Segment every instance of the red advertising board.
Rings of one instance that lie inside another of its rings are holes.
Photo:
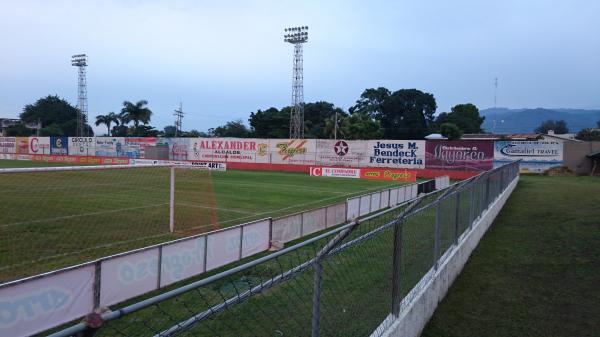
[[[129,164],[129,158],[100,157],[86,156],[71,156],[49,155],[31,155],[31,160],[36,161],[59,163],[87,164],[94,165],[125,165]]]
[[[361,179],[380,180],[386,180],[404,182],[416,182],[417,170],[397,169],[391,169],[369,168],[361,168]]]
[[[310,167],[310,175],[313,176],[335,177],[350,178],[361,178],[360,169],[351,168],[335,167]]]
[[[480,141],[463,140],[455,141],[448,141],[443,140],[439,141],[426,141],[426,157],[425,165],[427,169],[465,170],[475,170],[479,171],[493,169],[494,148],[493,141],[480,140]]]

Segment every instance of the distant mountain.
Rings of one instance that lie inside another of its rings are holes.
[[[544,121],[549,119],[558,120],[565,120],[571,133],[575,133],[584,128],[593,128],[597,126],[596,122],[600,120],[600,110],[568,109],[547,109],[543,108],[529,109],[488,108],[480,110],[480,114],[486,118],[482,126],[486,132],[505,133],[531,133]]]

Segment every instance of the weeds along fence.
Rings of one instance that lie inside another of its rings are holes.
[[[423,194],[410,202],[399,204],[313,237],[289,247],[203,279],[116,310],[88,315],[84,322],[55,333],[54,337],[72,336],[79,333],[98,336],[361,336],[376,335],[380,326],[390,315],[398,316],[453,248],[460,242],[478,220],[518,175],[518,164],[508,164],[442,190]]]
[[[26,182],[18,182],[23,189],[14,188],[8,196],[37,194],[40,212],[31,214],[24,226],[32,226],[24,233],[3,232],[1,246],[8,254],[1,257],[4,271],[15,265],[24,271],[33,272],[66,264],[71,266],[0,285],[0,298],[9,299],[1,309],[0,335],[20,336],[40,332],[83,316],[99,308],[110,306],[198,275],[212,273],[216,269],[267,250],[273,245],[279,247],[286,243],[381,209],[398,205],[417,196],[417,189],[434,189],[433,181],[390,188],[351,198],[343,202],[272,219],[266,218],[230,227],[173,240],[173,219],[179,229],[189,229],[192,225],[180,219],[197,217],[206,218],[211,214],[197,212],[198,208],[204,212],[211,211],[209,207],[186,208],[179,210],[179,201],[200,200],[205,194],[195,195],[196,190],[205,191],[209,188],[205,172],[166,166],[116,167],[111,165],[110,170],[99,167],[77,167],[67,171],[62,168],[42,169],[37,168],[14,172],[17,176],[28,171]],[[12,206],[25,213],[34,204],[26,202],[16,203]],[[137,207],[157,207],[149,216],[136,212]],[[143,205],[126,207],[121,204],[140,198],[144,199]],[[58,206],[47,200],[51,196],[64,198]],[[125,212],[103,217],[115,205],[122,205],[115,212]],[[66,215],[50,219],[44,217],[58,210]],[[44,255],[44,249],[53,249],[61,254]],[[75,186],[64,185],[66,172]],[[181,192],[179,184],[174,190],[176,181],[183,181],[185,189]],[[84,207],[99,207],[90,215]],[[20,259],[38,264],[16,264]],[[447,178],[436,186],[441,188],[449,182]],[[24,258],[33,256],[40,257],[32,261]],[[97,245],[102,249],[95,251],[91,249]],[[14,240],[14,235],[21,235],[19,240]],[[115,246],[125,240],[126,245]],[[58,188],[66,189],[59,193]]]

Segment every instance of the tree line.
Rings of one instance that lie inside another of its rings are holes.
[[[346,111],[330,102],[322,101],[304,103],[305,138],[328,139],[338,138],[351,140],[360,139],[423,139],[427,134],[438,133],[451,140],[460,139],[464,133],[472,134],[483,133],[481,126],[485,119],[474,104],[468,103],[455,105],[449,112],[443,112],[435,116],[437,105],[433,94],[414,89],[401,89],[393,92],[383,87],[365,89],[353,106]],[[248,125],[241,119],[230,121],[221,126],[209,129],[207,133],[192,130],[177,133],[175,126],[170,125],[159,131],[150,124],[153,114],[145,99],[136,102],[124,101],[120,113],[111,112],[96,116],[95,126],[105,125],[108,136],[208,137],[222,137],[289,138],[291,105],[279,109],[274,107],[251,112],[248,119]],[[43,127],[39,133],[43,136],[76,136],[79,110],[58,96],[47,96],[25,106],[20,116],[22,123],[41,123]],[[545,133],[552,129],[557,134],[568,133],[566,122],[549,120],[542,123],[534,132]],[[24,124],[18,124],[7,128],[6,136],[30,136],[34,131],[26,128]],[[584,129],[577,135],[577,139],[586,140],[600,140],[600,131],[593,129]],[[93,136],[93,130],[86,120],[87,133]]]

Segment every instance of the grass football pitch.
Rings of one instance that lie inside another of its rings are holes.
[[[313,177],[299,173],[252,171],[211,172],[185,169],[176,169],[175,202],[175,234],[169,234],[169,168],[145,168],[96,171],[78,171],[0,174],[0,283],[45,272],[128,250],[267,217],[275,217],[342,201],[351,196],[396,185],[397,183],[351,179]],[[0,168],[47,166],[60,166],[57,164],[0,160]]]

